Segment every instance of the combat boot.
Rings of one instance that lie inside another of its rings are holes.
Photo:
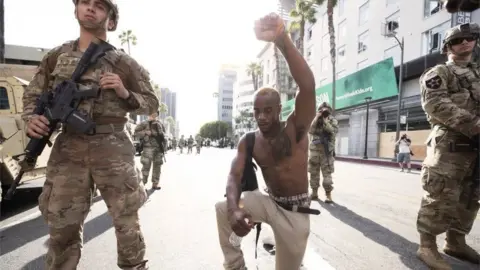
[[[432,269],[441,270],[452,270],[451,266],[444,260],[438,251],[436,243],[436,236],[424,233],[420,233],[420,244],[419,248],[416,253],[418,258],[423,261],[426,265]]]
[[[320,199],[318,197],[318,189],[312,189],[312,194],[311,192],[310,199],[312,200],[316,200]]]
[[[446,242],[443,249],[446,254],[453,257],[476,264],[480,264],[480,254],[473,249],[473,248],[466,244],[466,240],[465,239],[466,235],[455,231],[447,231],[446,236]]]
[[[332,197],[331,194],[331,190],[330,192],[326,192],[326,196],[325,203],[333,203]]]

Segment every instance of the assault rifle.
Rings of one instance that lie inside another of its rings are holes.
[[[81,58],[72,75],[71,79],[64,81],[58,85],[51,91],[44,92],[38,99],[33,114],[45,116],[49,122],[49,130],[48,135],[38,138],[31,138],[26,147],[25,153],[12,157],[19,162],[21,169],[4,197],[7,200],[11,199],[24,173],[34,168],[37,160],[43,151],[46,145],[53,147],[50,138],[57,127],[59,122],[78,132],[87,133],[95,130],[95,124],[91,118],[83,114],[77,110],[80,102],[88,98],[96,98],[99,92],[97,88],[81,91],[77,87],[77,83],[88,68],[104,55],[108,51],[115,48],[108,43],[98,39],[94,39],[89,46]],[[23,160],[19,161],[19,156],[24,156]]]
[[[468,201],[467,206],[467,210],[470,210],[473,198],[474,198],[476,191],[476,190],[480,188],[480,136],[478,135],[474,137],[474,144],[477,146],[473,148],[476,150],[477,156],[475,161],[476,163],[473,172],[472,179],[473,183],[472,183]]]

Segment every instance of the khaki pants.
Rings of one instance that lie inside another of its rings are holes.
[[[250,192],[243,192],[243,196],[242,201],[244,210],[251,215],[254,222],[261,222],[269,224],[272,228],[275,236],[276,248],[276,270],[296,270],[300,268],[305,252],[308,238],[310,231],[310,222],[309,215],[286,210],[277,205],[273,199],[257,190]],[[226,270],[240,270],[245,269],[245,263],[241,249],[230,244],[229,240],[232,230],[228,221],[227,205],[226,200],[215,204],[220,245],[224,255],[225,260],[223,265]]]

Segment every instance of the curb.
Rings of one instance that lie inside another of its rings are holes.
[[[365,159],[354,157],[346,157],[336,156],[335,159],[336,161],[340,161],[357,163],[371,165],[384,166],[389,167],[393,167],[398,168],[398,163],[388,160],[369,159]],[[421,170],[422,166],[422,164],[412,162],[410,167],[414,170]]]

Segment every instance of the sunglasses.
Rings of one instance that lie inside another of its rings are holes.
[[[452,39],[450,42],[451,45],[457,45],[461,44],[465,40],[469,42],[477,40],[476,39],[476,37],[472,37],[474,36],[470,37],[465,37]]]

